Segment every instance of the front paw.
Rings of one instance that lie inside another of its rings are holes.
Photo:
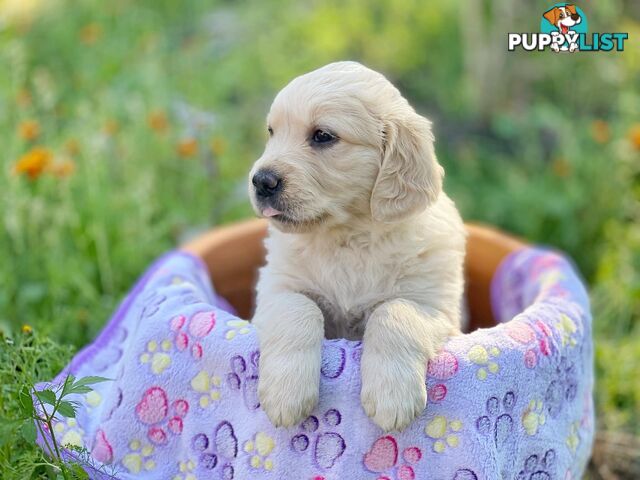
[[[419,362],[412,362],[395,359],[385,358],[365,351],[362,356],[361,369],[362,380],[361,399],[362,405],[367,415],[380,427],[386,432],[403,430],[426,408],[427,396],[425,381],[425,367],[421,366]]]
[[[308,352],[283,353],[276,355],[261,354],[258,394],[262,408],[275,427],[291,427],[300,422],[309,415],[318,403],[321,360],[320,352]]]

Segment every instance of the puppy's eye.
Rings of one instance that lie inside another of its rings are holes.
[[[326,145],[331,143],[337,140],[337,137],[333,134],[325,130],[317,129],[313,134],[312,139],[312,143],[318,145]]]
[[[274,134],[272,127],[270,126],[269,125],[267,129],[270,136],[273,136],[273,132]]]

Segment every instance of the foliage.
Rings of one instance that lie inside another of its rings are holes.
[[[0,331],[5,332],[0,369],[0,412],[8,424],[20,418],[19,391],[54,376],[77,348],[92,339],[136,278],[153,259],[197,230],[250,215],[245,196],[246,173],[264,141],[264,117],[272,97],[291,77],[336,59],[357,59],[388,74],[417,109],[433,119],[439,158],[447,170],[446,187],[467,219],[492,223],[531,241],[553,245],[570,253],[591,287],[597,343],[597,401],[600,426],[640,432],[639,364],[640,328],[640,112],[640,23],[629,1],[607,0],[585,6],[593,31],[629,31],[625,53],[558,55],[506,51],[506,31],[536,31],[541,11],[534,4],[502,9],[498,0],[458,3],[410,0],[251,1],[243,3],[158,0],[0,1],[0,143],[3,147],[0,182],[3,223],[0,235]],[[43,453],[20,440],[0,446],[0,478],[46,477]],[[22,333],[22,324],[30,324],[35,332]]]

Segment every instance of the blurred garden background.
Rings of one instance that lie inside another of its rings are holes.
[[[640,435],[640,5],[632,0],[606,0],[578,2],[588,16],[590,31],[630,33],[624,53],[507,52],[506,32],[538,31],[541,15],[552,3],[491,0],[461,2],[402,0],[259,1],[139,0],[0,0],[0,212],[0,479],[49,478],[39,450],[21,439],[14,421],[20,384],[52,378],[78,349],[95,336],[136,278],[154,259],[195,232],[252,215],[246,195],[246,175],[266,140],[265,116],[274,94],[295,76],[334,60],[355,59],[387,74],[415,107],[434,121],[438,156],[446,171],[446,188],[468,220],[488,222],[532,241],[561,248],[573,257],[590,286],[595,320],[598,422],[600,431]]]

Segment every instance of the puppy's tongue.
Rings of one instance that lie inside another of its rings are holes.
[[[266,217],[272,217],[281,214],[282,212],[271,207],[266,207],[262,212],[262,214]]]

